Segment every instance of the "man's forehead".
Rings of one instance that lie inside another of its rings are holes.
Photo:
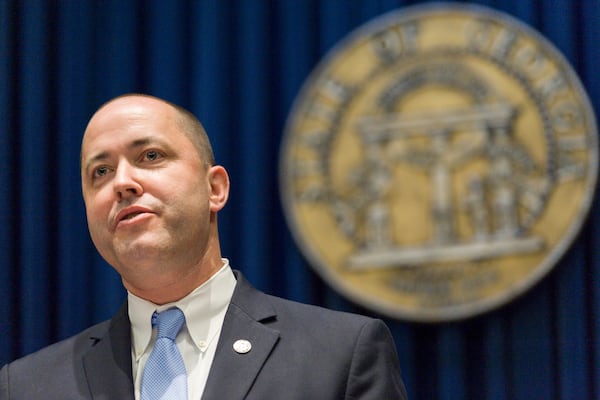
[[[110,118],[111,116],[124,115],[132,115],[158,112],[168,114],[175,110],[169,104],[156,98],[144,96],[133,96],[121,97],[111,101],[103,106],[95,113],[90,122],[100,118]]]
[[[149,98],[137,97],[130,97],[126,98],[120,98],[105,105],[101,108],[93,115],[88,124],[84,133],[83,142],[90,136],[96,136],[102,133],[106,130],[116,129],[120,126],[124,126],[135,124],[141,122],[146,122],[158,125],[165,123],[170,123],[173,116],[173,109],[166,104]]]
[[[81,149],[82,155],[92,150],[90,146],[95,148],[103,143],[108,144],[112,141],[116,140],[120,141],[133,132],[137,131],[134,127],[139,126],[139,134],[148,134],[155,129],[147,129],[154,127],[159,132],[166,133],[166,128],[170,123],[169,113],[156,107],[157,102],[146,101],[150,99],[126,98],[122,98],[105,105],[92,117],[87,126],[83,136]],[[126,140],[132,141],[138,139],[130,137]]]

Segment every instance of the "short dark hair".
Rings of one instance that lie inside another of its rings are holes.
[[[193,113],[181,106],[165,101],[168,104],[175,108],[179,116],[178,124],[180,128],[190,139],[197,149],[202,160],[206,162],[210,166],[215,165],[215,158],[211,143],[205,129],[199,120]]]

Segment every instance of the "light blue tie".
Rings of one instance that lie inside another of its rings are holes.
[[[172,308],[159,313],[154,313],[152,317],[152,325],[157,327],[157,338],[153,349],[146,363],[143,373],[141,384],[141,400],[187,400],[187,375],[183,359],[174,341],[185,321],[185,316],[179,308]]]

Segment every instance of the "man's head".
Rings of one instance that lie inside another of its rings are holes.
[[[191,113],[166,101],[145,95],[125,95],[109,101],[94,114],[85,131],[81,151],[81,167],[82,187],[89,229],[93,241],[99,252],[121,275],[127,289],[139,296],[158,303],[173,301],[185,295],[211,276],[221,265],[216,214],[226,203],[229,190],[229,181],[226,171],[215,164],[210,144],[202,126]]]

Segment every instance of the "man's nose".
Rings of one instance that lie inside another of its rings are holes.
[[[136,173],[136,168],[126,161],[120,162],[116,170],[113,182],[114,190],[119,200],[120,200],[134,196],[140,196],[143,192],[143,187],[140,182]]]

